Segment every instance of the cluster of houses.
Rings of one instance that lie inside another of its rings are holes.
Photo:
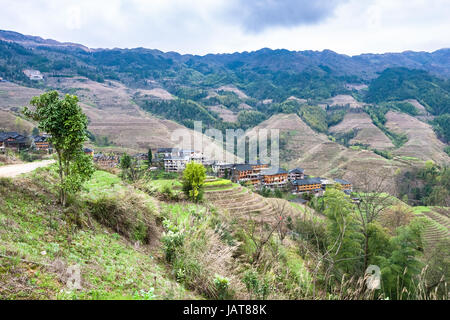
[[[213,163],[212,169],[218,177],[230,178],[234,183],[241,183],[252,186],[257,189],[267,188],[271,190],[281,189],[285,190],[289,190],[294,194],[298,194],[309,193],[317,196],[321,196],[327,187],[339,184],[344,192],[350,194],[352,190],[352,183],[342,179],[329,179],[318,177],[311,177],[305,174],[303,168],[296,168],[289,170],[277,167],[269,167],[269,165],[256,162],[257,163],[237,164]]]
[[[162,163],[166,172],[179,172],[183,171],[188,163],[192,161],[206,165],[211,165],[213,162],[206,159],[202,152],[197,151],[189,149],[169,148],[159,148],[156,152],[156,161]]]
[[[10,149],[16,151],[18,151],[26,149],[30,149],[38,151],[43,151],[48,153],[52,153],[52,148],[48,140],[49,135],[34,135],[30,136],[23,134],[18,133],[13,131],[14,132],[0,132],[0,152],[5,152],[6,149]]]
[[[193,161],[211,167],[214,174],[218,177],[231,179],[233,182],[252,186],[256,189],[260,189],[267,188],[271,190],[279,189],[288,190],[295,194],[309,193],[318,196],[322,196],[326,187],[339,184],[345,193],[350,194],[352,190],[352,183],[348,181],[340,179],[327,179],[319,177],[311,177],[305,174],[303,168],[296,168],[288,171],[282,168],[274,167],[269,167],[269,165],[261,162],[251,163],[234,164],[212,161],[205,158],[202,153],[197,151],[174,148],[159,148],[156,153],[156,161],[163,162],[165,171],[170,172],[180,172],[184,170],[188,162]]]
[[[31,80],[36,81],[43,80],[44,76],[42,74],[39,70],[27,69],[26,69],[22,72]]]

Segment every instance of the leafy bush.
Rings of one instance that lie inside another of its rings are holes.
[[[379,155],[387,159],[392,159],[393,157],[392,153],[390,151],[374,149],[373,150],[374,153]]]
[[[198,201],[202,200],[203,192],[204,181],[206,177],[206,171],[205,167],[201,164],[196,163],[192,161],[186,165],[186,168],[183,173],[183,190],[188,197],[194,201],[198,202]]]
[[[257,299],[264,300],[268,297],[271,291],[271,286],[267,277],[265,277],[262,279],[260,278],[258,273],[254,270],[250,269],[245,272],[242,280],[246,287],[247,291],[251,297],[253,296]]]
[[[217,291],[218,298],[219,300],[223,300],[229,298],[229,282],[230,282],[228,278],[220,276],[221,275],[216,274],[214,279],[213,282],[215,287]]]

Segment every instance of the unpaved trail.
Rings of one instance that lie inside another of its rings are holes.
[[[0,177],[14,177],[20,174],[30,172],[40,167],[44,167],[49,165],[55,162],[55,160],[43,160],[43,161],[20,164],[10,165],[0,166]]]

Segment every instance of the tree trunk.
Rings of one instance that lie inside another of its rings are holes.
[[[368,246],[369,236],[367,233],[363,236],[365,236],[364,255],[364,266],[363,270],[364,274],[368,266],[368,260],[369,250]]]

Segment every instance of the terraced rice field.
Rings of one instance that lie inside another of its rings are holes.
[[[269,223],[274,221],[279,218],[280,214],[292,216],[296,216],[304,214],[305,211],[300,208],[292,206],[288,201],[281,199],[265,198],[247,188],[234,184],[231,188],[227,186],[220,189],[205,189],[205,198],[212,203],[219,209],[230,214],[233,218],[246,219],[250,217],[255,218],[255,217]]]
[[[428,223],[425,229],[423,236],[426,248],[427,249],[431,249],[441,240],[450,238],[450,218],[449,216],[450,212],[450,208],[431,208],[431,210],[421,212],[416,215],[421,216],[427,218]]]

